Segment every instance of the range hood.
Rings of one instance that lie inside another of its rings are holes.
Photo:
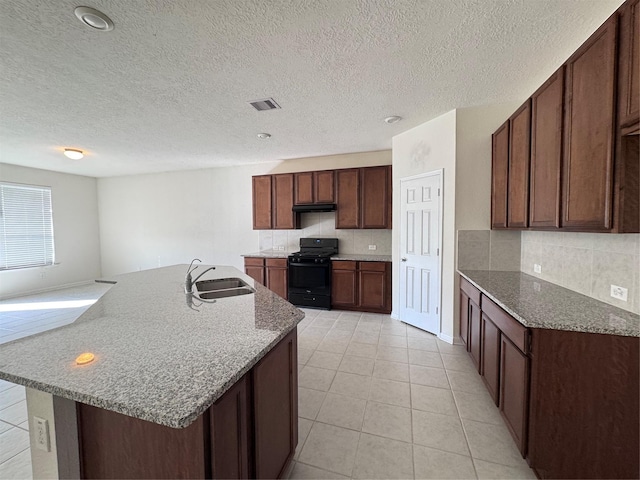
[[[291,210],[296,213],[311,212],[330,212],[336,210],[336,204],[326,203],[328,204],[318,204],[298,205],[294,205]]]

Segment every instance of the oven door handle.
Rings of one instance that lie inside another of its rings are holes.
[[[311,264],[312,263],[306,264],[291,263],[290,262],[289,267],[294,267],[299,268],[297,267],[308,268],[312,267],[319,268],[330,268],[330,263],[316,264],[315,263]]]

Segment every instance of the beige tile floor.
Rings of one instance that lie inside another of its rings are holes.
[[[291,479],[350,478],[373,478],[536,479],[520,455],[501,417],[463,347],[450,345],[425,332],[406,325],[388,316],[348,312],[305,310],[306,316],[299,326],[299,444],[289,474]]]
[[[299,445],[289,473],[291,478],[488,478],[536,478],[517,451],[502,420],[462,347],[447,344],[426,333],[383,315],[362,314],[350,312],[305,310],[306,317],[299,326]],[[102,284],[93,284],[0,302],[0,344],[72,322],[110,287]],[[0,380],[0,479],[32,478],[24,387]]]

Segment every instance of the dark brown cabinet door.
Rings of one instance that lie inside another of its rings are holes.
[[[481,367],[481,311],[479,306],[470,300],[469,303],[469,326],[468,347],[472,360],[479,372]]]
[[[335,171],[336,177],[336,202],[337,206],[336,217],[336,229],[355,229],[360,228],[360,173],[359,169],[342,169]]]
[[[297,221],[297,216],[292,211],[294,196],[294,178],[293,174],[281,174],[277,175],[273,175],[273,201],[274,205],[273,212],[273,229],[293,229],[298,228]]]
[[[255,466],[255,477],[246,477],[262,479],[282,478],[285,469],[293,457],[298,440],[297,409],[298,400],[297,395],[297,334],[295,329],[253,368],[254,432]]]
[[[640,119],[640,4],[638,0],[630,0],[621,11],[620,24],[619,76],[619,125],[624,126],[637,124]]]
[[[492,179],[491,202],[491,224],[492,228],[507,228],[507,208],[508,186],[509,139],[509,121],[506,121],[492,136]]]
[[[256,176],[252,177],[253,214],[253,229],[272,229],[272,178],[269,174],[264,176]]]
[[[356,262],[352,261],[334,261],[332,264],[332,294],[331,299],[332,307],[340,308],[341,307],[350,307],[355,308],[358,304],[358,298],[357,273]]]
[[[335,203],[335,185],[334,170],[329,170],[327,171],[323,171],[313,172],[314,192],[314,199],[315,203]]]
[[[564,67],[562,67],[532,95],[531,146],[530,193],[529,226],[533,228],[540,227],[560,227],[560,196],[561,192],[560,175],[562,159],[563,103],[564,95]]]
[[[314,203],[314,173],[312,172],[294,173],[294,202],[296,205],[305,204],[310,204]]]
[[[492,398],[497,406],[499,398],[500,357],[500,352],[501,332],[483,312],[482,317],[482,327],[481,332],[482,336],[481,349],[481,354],[482,366],[481,371],[484,382]]]
[[[391,228],[390,220],[391,218],[391,202],[389,201],[391,197],[391,167],[387,166],[369,167],[361,169],[361,216],[360,227],[374,229],[387,229]]]
[[[264,259],[256,257],[245,257],[244,261],[245,265],[245,273],[259,283],[265,286],[265,276]]]
[[[387,298],[390,294],[387,283],[388,275],[386,270],[387,264],[383,262],[359,262],[358,276],[359,306],[364,309],[385,310],[387,305]]]
[[[246,374],[212,406],[210,412],[212,478],[227,479],[240,479],[249,478],[249,440],[250,434],[249,427],[251,404],[247,386],[248,382]]]
[[[270,258],[266,260],[266,267],[265,271],[266,279],[266,286],[273,292],[285,299],[288,299],[288,276],[287,259],[274,259]]]
[[[460,337],[465,345],[468,346],[468,340],[469,318],[469,298],[461,289],[460,294],[460,306],[459,327]]]
[[[526,455],[528,415],[529,383],[529,359],[502,334],[500,348],[500,395],[499,404],[502,415],[522,455]]]
[[[528,223],[529,191],[530,148],[531,116],[530,99],[525,104],[517,110],[510,119],[509,142],[508,179],[507,183],[508,193],[507,206],[508,216],[507,227],[512,228],[526,228]]]
[[[617,19],[614,14],[566,63],[565,109],[563,168],[563,197],[562,226],[568,228],[597,231],[611,230],[612,224],[612,203],[613,157],[615,120],[616,53]]]

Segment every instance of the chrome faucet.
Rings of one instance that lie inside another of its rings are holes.
[[[217,267],[210,267],[204,271],[199,274],[195,279],[192,279],[192,274],[199,265],[193,266],[194,262],[201,262],[201,260],[195,257],[192,261],[188,269],[185,279],[185,293],[192,293],[193,286],[199,278],[200,278],[206,273],[211,270],[213,270]]]

